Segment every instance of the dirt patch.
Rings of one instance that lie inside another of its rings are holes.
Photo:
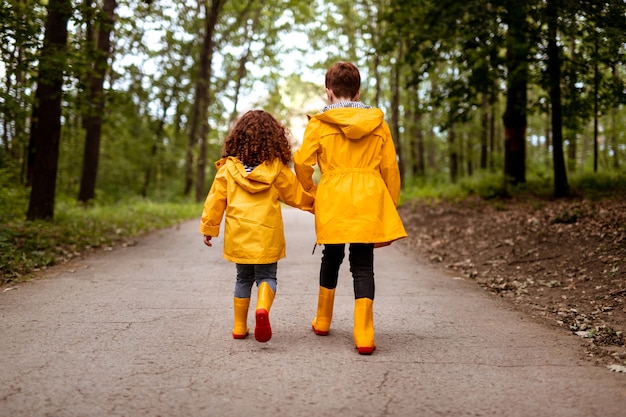
[[[439,264],[471,279],[492,293],[509,300],[521,310],[581,338],[587,356],[599,364],[626,366],[626,198],[591,200],[563,200],[553,201],[530,198],[489,201],[473,198],[454,203],[411,201],[399,209],[410,237],[405,242],[418,256]]]

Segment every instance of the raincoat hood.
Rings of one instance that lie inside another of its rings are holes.
[[[271,162],[265,162],[254,168],[249,174],[246,170],[243,164],[236,158],[230,156],[219,160],[215,164],[218,171],[223,165],[234,181],[242,188],[251,193],[256,193],[267,190],[272,185],[280,171],[281,167],[280,161],[277,159]]]
[[[361,139],[369,135],[382,125],[384,118],[384,113],[378,108],[361,109],[349,108],[336,108],[311,116],[323,122],[335,125],[342,131],[346,138],[353,139]]]

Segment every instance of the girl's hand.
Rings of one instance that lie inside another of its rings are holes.
[[[211,238],[211,236],[207,236],[205,235],[203,240],[205,245],[209,247],[212,247]]]

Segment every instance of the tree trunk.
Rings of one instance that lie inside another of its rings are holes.
[[[421,112],[417,112],[415,118],[415,171],[418,175],[422,177],[426,175],[425,168],[425,151],[424,134],[421,126],[422,124],[423,115]]]
[[[598,166],[598,138],[599,120],[598,122],[599,114],[599,89],[598,50],[598,34],[594,33],[595,40],[594,49],[594,95],[593,99],[594,103],[593,127],[594,125],[593,138],[593,173],[597,172]]]
[[[425,153],[424,134],[422,128],[423,113],[419,110],[419,92],[418,94],[419,85],[415,85],[409,89],[409,94],[412,99],[410,102],[409,106],[411,114],[410,120],[413,127],[411,134],[412,141],[411,146],[413,176],[423,177],[425,174]]]
[[[566,150],[567,155],[566,164],[567,168],[570,173],[575,173],[577,169],[577,155],[578,151],[577,140],[577,130],[565,128],[563,137],[564,143],[563,142],[564,151]],[[552,147],[550,144],[550,150]],[[567,143],[567,145],[564,144]]]
[[[496,121],[496,106],[497,102],[495,97],[496,95],[494,88],[491,92],[492,99],[491,102],[492,103],[489,115],[489,140],[488,163],[488,167],[490,172],[496,172],[495,161],[494,162],[496,151],[496,138],[497,134]]]
[[[405,168],[403,159],[401,142],[400,137],[400,89],[399,85],[400,81],[400,59],[398,59],[392,69],[393,73],[392,86],[391,109],[391,119],[392,123],[391,130],[397,153],[400,173],[400,177],[404,179]],[[402,54],[401,50],[398,54]],[[402,184],[404,184],[403,180]]]
[[[212,60],[214,48],[214,41],[213,36],[224,0],[213,0],[207,22],[207,33],[209,38],[208,45],[207,65],[206,94],[204,98],[204,105],[202,109],[203,116],[200,120],[201,124],[199,142],[199,150],[196,174],[197,176],[195,198],[196,203],[204,200],[206,196],[205,183],[205,179],[207,147],[207,142],[210,130],[207,116],[209,107],[211,103],[210,84]]]
[[[456,140],[456,133],[453,126],[449,128],[448,140],[449,152],[449,161],[450,179],[452,183],[456,183],[458,179],[458,175],[459,167],[457,147]]]
[[[618,107],[613,107],[610,112],[610,127],[608,130],[608,135],[607,142],[611,144],[612,154],[612,166],[614,170],[619,170],[620,166],[620,157],[619,159],[620,148],[618,138],[617,119],[618,121]]]
[[[618,137],[618,129],[617,125],[618,115],[618,106],[612,108],[610,115],[611,126],[609,130],[609,139],[608,141],[611,145],[613,153],[613,161],[612,165],[614,169],[618,170],[620,167],[620,147]],[[619,78],[620,73],[617,67],[617,64],[613,64],[611,68],[612,75],[617,83],[617,85],[621,85],[621,80]]]
[[[506,54],[507,78],[507,99],[506,108],[503,118],[505,130],[505,154],[504,173],[507,181],[514,185],[526,182],[526,139],[527,115],[528,51],[526,1],[520,1],[512,0],[508,2],[507,12],[504,17],[508,30],[506,42],[507,48]]]
[[[416,112],[413,119],[415,124],[412,135],[413,139],[411,148],[413,164],[412,169],[414,177],[424,177],[425,173],[425,158],[424,135],[421,129],[421,121],[423,117],[422,113]]]
[[[246,65],[249,60],[254,36],[257,32],[260,21],[261,11],[263,4],[258,4],[254,12],[252,20],[248,26],[245,34],[245,38],[242,43],[244,50],[239,59],[239,64],[236,77],[233,103],[233,110],[230,117],[229,126],[233,124],[237,118],[238,114],[238,105],[240,97],[240,93],[243,82],[247,74]],[[242,20],[247,22],[249,9],[246,7]],[[248,6],[252,6],[251,2]]]
[[[380,107],[381,97],[381,75],[379,70],[380,66],[380,58],[379,54],[374,54],[373,61],[374,59],[373,66],[373,72],[375,81],[374,106],[376,107]]]
[[[479,167],[484,170],[487,168],[488,152],[489,115],[489,93],[483,91],[482,95],[481,108],[481,119],[480,154],[480,158]]]
[[[466,172],[467,176],[473,176],[474,172],[474,151],[473,153],[474,144],[472,139],[472,135],[468,134],[464,134],[463,137],[466,138],[462,141],[465,143],[465,158]]]
[[[26,36],[15,36],[15,44],[11,52],[7,51],[10,57],[4,64],[5,76],[5,90],[7,95],[4,99],[2,110],[3,129],[2,130],[2,141],[7,158],[11,158],[18,159],[25,149],[20,145],[25,142],[27,121],[28,113],[22,109],[27,109],[28,94],[26,92],[29,86],[25,85],[26,77],[26,66],[24,60],[24,50],[29,48]],[[19,7],[15,9],[20,11],[18,19],[26,20],[32,18],[25,12],[28,7],[26,0],[19,0]],[[0,164],[4,161],[0,160]]]
[[[577,116],[570,116],[565,124],[566,127],[564,137],[568,144],[567,149],[567,166],[570,173],[576,172],[577,166],[577,161],[576,157],[577,151],[577,135],[580,129]],[[572,92],[570,101],[569,103],[570,109],[577,109],[580,105],[579,100],[579,96],[576,92],[576,85],[578,81],[576,74],[570,74],[569,79],[569,91]],[[575,66],[577,61],[576,44],[576,40],[573,36],[570,41],[570,45],[571,57],[570,55],[571,64]],[[571,115],[572,111],[570,110],[569,114]]]
[[[154,133],[154,140],[152,144],[146,169],[144,173],[144,179],[141,191],[141,196],[145,198],[147,197],[152,177],[152,173],[155,160],[159,147],[163,142],[163,135],[165,128],[167,113],[172,101],[178,90],[178,83],[176,83],[173,88],[172,95],[165,97],[162,101],[162,108],[161,117],[159,118],[157,126]]]
[[[186,154],[184,195],[189,196],[193,188],[194,166],[194,150],[199,143],[200,148],[206,147],[206,138],[204,134],[208,134],[208,129],[203,129],[203,124],[207,122],[207,116],[210,96],[209,91],[210,86],[211,66],[214,44],[213,36],[221,8],[225,0],[212,0],[210,6],[205,1],[205,32],[199,59],[199,75],[196,85],[195,98],[192,110],[189,135],[188,146]],[[201,196],[196,192],[196,201],[201,201]],[[204,172],[198,174],[198,178],[201,174],[204,179]]]
[[[48,4],[44,43],[39,60],[39,71],[31,124],[31,132],[29,144],[30,154],[32,158],[32,186],[27,214],[27,220],[46,219],[52,219],[54,215],[55,196],[61,126],[63,76],[66,68],[67,25],[72,12],[72,5],[70,0],[51,0]]]
[[[204,186],[205,180],[206,165],[207,163],[207,140],[210,128],[206,116],[202,121],[198,156],[197,163],[197,177],[195,195],[195,202],[201,202],[206,196],[206,191]]]
[[[370,24],[370,32],[372,36],[371,40],[373,45],[376,45],[380,43],[380,39],[383,34],[381,34],[381,22],[384,21],[383,12],[383,7],[369,7],[368,20]],[[374,90],[374,107],[381,108],[382,86],[382,78],[380,70],[381,64],[381,54],[375,53],[373,57],[372,67],[371,70],[375,81]],[[403,49],[402,44],[399,49]]]
[[[549,92],[552,111],[552,115],[551,122],[552,126],[553,148],[554,190],[554,197],[563,197],[569,194],[569,187],[567,179],[563,149],[562,118],[561,89],[560,83],[561,79],[559,49],[557,43],[558,7],[557,0],[547,0],[547,7],[548,35],[548,45],[547,49],[548,59],[547,69],[549,80]]]
[[[103,88],[106,73],[111,52],[111,42],[110,37],[115,21],[115,10],[117,6],[117,0],[105,0],[102,11],[99,15],[99,28],[93,66],[89,76],[87,104],[84,117],[86,133],[81,181],[78,200],[83,203],[87,203],[95,197],[95,190],[99,160],[102,122],[105,100]]]
[[[2,119],[1,136],[2,149],[0,151],[0,168],[6,167],[9,160],[20,161],[20,183],[27,183],[31,178],[26,178],[28,169],[26,156],[28,149],[25,145],[28,141],[27,122],[30,115],[28,109],[29,93],[31,81],[26,78],[28,65],[25,58],[25,53],[29,48],[29,37],[34,35],[30,35],[21,29],[22,34],[14,37],[14,44],[12,48],[3,48],[3,56],[7,59],[3,62],[4,76],[4,84],[3,99],[0,105],[0,118]],[[29,8],[26,0],[17,0],[18,5],[15,9],[17,18],[15,23],[32,19],[32,14],[26,12]]]

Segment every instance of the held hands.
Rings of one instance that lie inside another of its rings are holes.
[[[211,238],[211,236],[209,236],[205,235],[203,241],[206,246],[211,247],[212,247]]]

